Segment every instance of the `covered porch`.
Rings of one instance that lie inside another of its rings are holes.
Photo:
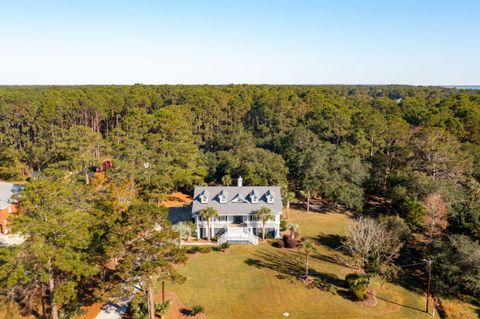
[[[245,232],[257,235],[261,234],[262,228],[262,221],[256,220],[254,216],[251,214],[249,215],[232,215],[220,216],[211,220],[210,225],[210,233],[217,237],[222,235],[227,229],[242,228]],[[276,238],[280,237],[279,230],[280,216],[276,215],[274,220],[269,220],[265,222],[266,232],[273,232],[273,237]],[[197,216],[195,216],[195,223],[197,227],[197,238],[203,238],[207,237],[208,221],[204,220]]]

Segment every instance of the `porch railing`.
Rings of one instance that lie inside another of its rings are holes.
[[[226,227],[226,229],[224,233],[218,238],[217,243],[220,245],[224,243],[229,242],[234,243],[249,242],[255,245],[259,244],[258,243],[258,237],[256,236],[252,233],[248,231],[248,228],[244,227]]]

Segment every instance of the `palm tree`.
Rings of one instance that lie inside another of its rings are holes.
[[[287,227],[290,232],[290,236],[293,240],[295,238],[295,234],[298,230],[299,229],[299,225],[297,224],[289,224]]]
[[[212,218],[220,216],[217,210],[215,208],[211,207],[207,207],[201,210],[200,211],[199,215],[202,219],[206,219],[207,221],[208,228],[207,235],[208,240],[210,241],[211,237],[211,226],[210,228]]]
[[[179,245],[181,248],[183,238],[189,239],[192,231],[191,226],[184,222],[180,222],[176,224],[171,227],[179,234]]]
[[[290,208],[290,204],[295,202],[296,200],[295,193],[293,192],[287,192],[286,197],[286,214],[285,219],[288,219],[289,210]]]
[[[315,244],[311,241],[309,240],[305,240],[300,244],[299,248],[304,252],[306,257],[306,261],[305,276],[308,277],[309,265],[309,258],[312,254],[316,252],[316,249],[317,251]]]
[[[157,314],[158,313],[159,314],[161,319],[163,319],[166,314],[168,311],[171,305],[171,301],[169,300],[165,300],[164,302],[155,304],[155,309]]]
[[[262,207],[254,213],[254,215],[257,219],[262,221],[262,240],[265,240],[265,225],[266,221],[274,219],[275,216],[270,208],[266,207]]]
[[[307,202],[306,209],[307,207],[307,212],[311,211],[310,210],[310,202],[311,194],[310,190],[306,191],[302,191],[300,192],[303,197],[306,198]]]

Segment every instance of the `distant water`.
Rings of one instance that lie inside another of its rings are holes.
[[[448,88],[465,89],[466,90],[480,90],[480,86],[456,86],[452,85],[454,86],[445,86]]]

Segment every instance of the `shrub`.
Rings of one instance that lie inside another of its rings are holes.
[[[406,241],[410,238],[411,234],[410,228],[402,218],[396,215],[394,216],[381,216],[380,221],[385,225],[386,229],[390,231],[395,234],[395,237],[397,237],[404,241]]]
[[[288,238],[286,242],[286,247],[289,248],[296,248],[298,244],[297,240],[296,239]]]
[[[197,314],[205,312],[204,311],[204,307],[200,305],[193,305],[190,314],[193,316],[197,315]]]
[[[278,239],[278,240],[273,242],[272,245],[273,246],[277,248],[283,248],[285,247],[285,243],[284,243],[283,239]]]
[[[76,318],[79,316],[83,315],[85,312],[82,308],[80,304],[76,303],[71,304],[73,305],[66,305],[61,308],[59,312],[59,318],[62,319],[67,319]]]
[[[367,299],[368,286],[366,285],[361,284],[354,286],[349,289],[351,293],[352,293],[356,300],[361,301]]]
[[[198,246],[191,246],[187,248],[186,249],[186,253],[190,254],[194,254],[198,252],[200,252],[200,247]]]
[[[171,305],[171,301],[170,300],[166,300],[162,303],[155,303],[155,312],[161,315],[162,316],[166,314],[169,310]]]
[[[369,280],[367,276],[353,273],[346,275],[345,281],[348,288],[356,300],[361,301],[365,300],[367,297]]]
[[[223,252],[230,247],[230,244],[225,242],[226,243],[221,244],[219,247],[222,252]]]
[[[201,246],[203,247],[199,247],[199,252],[203,254],[208,253],[210,253],[212,251],[212,247],[210,246]]]
[[[367,276],[366,275],[362,275],[355,273],[351,273],[346,276],[345,280],[347,284],[347,287],[351,287],[356,285],[359,284],[367,284],[368,286],[369,281]]]
[[[130,310],[132,314],[132,318],[135,319],[141,319],[147,317],[148,315],[147,301],[143,298],[138,296],[131,301],[130,308]]]
[[[285,219],[281,219],[280,222],[280,229],[282,232],[287,230],[287,221]]]

